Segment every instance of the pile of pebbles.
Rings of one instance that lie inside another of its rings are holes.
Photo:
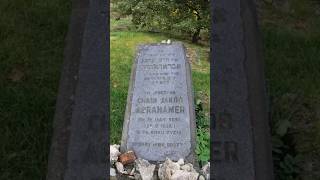
[[[176,163],[168,158],[161,164],[153,164],[143,159],[137,159],[133,151],[129,151],[124,153],[120,153],[119,149],[121,145],[110,145],[110,179],[124,179],[147,180],[210,180],[210,163],[203,166],[199,172],[196,171],[191,163],[185,163],[183,159],[179,159]]]

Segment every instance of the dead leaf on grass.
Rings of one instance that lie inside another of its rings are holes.
[[[14,67],[11,71],[8,77],[12,82],[18,82],[22,80],[25,75],[25,72],[24,72],[22,67],[18,66],[16,67]]]

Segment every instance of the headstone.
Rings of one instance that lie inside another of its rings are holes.
[[[164,161],[167,157],[173,160],[177,160],[183,158],[192,161],[194,160],[195,132],[195,117],[194,102],[191,81],[190,67],[185,54],[185,50],[182,43],[175,42],[171,44],[152,44],[139,46],[135,61],[133,66],[130,85],[128,95],[121,147],[121,151],[133,150],[138,157],[151,161]]]
[[[211,157],[213,173],[211,177],[215,180],[273,180],[271,149],[271,139],[268,124],[266,100],[264,72],[260,42],[255,11],[255,6],[252,0],[215,0],[213,3],[213,17],[212,41],[211,45],[212,49],[212,56],[211,73],[214,81],[211,84],[213,92],[211,98],[211,116],[214,120],[211,131]]]

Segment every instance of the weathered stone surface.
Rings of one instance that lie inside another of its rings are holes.
[[[210,179],[210,162],[209,162],[201,168],[201,171],[204,176],[205,174],[206,179]]]
[[[137,169],[139,172],[141,176],[142,180],[152,180],[154,173],[154,171],[156,166],[154,164],[150,164],[148,161],[141,159],[137,159],[136,161],[136,165]]]
[[[116,145],[116,144],[114,145],[110,145],[110,162],[111,164],[115,163],[118,159],[118,157],[121,153],[120,154],[119,149],[120,145]]]
[[[180,170],[189,171],[187,172],[196,171],[193,169],[193,165],[189,163],[184,165],[183,164],[180,168],[182,169]]]
[[[192,161],[195,139],[195,125],[193,99],[191,84],[190,68],[186,58],[184,48],[181,43],[174,43],[172,44],[157,44],[143,45],[139,46],[137,56],[132,71],[131,84],[129,90],[121,147],[121,151],[133,150],[137,157],[151,161],[163,161],[168,157],[174,160],[178,160],[182,157]]]
[[[174,162],[169,159],[165,159],[167,160],[162,164],[159,165],[158,174],[158,178],[161,180],[197,180],[199,176],[199,173],[194,169],[192,164],[188,163],[183,165],[181,162]]]
[[[178,160],[177,162],[181,167],[184,163],[184,159],[182,158]]]
[[[108,175],[112,176],[116,176],[116,170],[114,168],[110,168],[110,174]]]
[[[118,172],[122,174],[128,174],[128,173],[125,169],[124,171],[124,167],[122,163],[120,162],[116,162],[115,165]]]
[[[108,79],[107,75],[108,65],[107,55],[109,50],[107,46],[108,39],[107,30],[107,22],[109,13],[108,2],[103,0],[72,0],[72,12],[70,20],[69,32],[66,39],[67,43],[65,50],[64,62],[61,77],[54,121],[54,132],[50,152],[48,166],[47,180],[63,180],[86,179],[91,180],[106,179],[106,175],[109,174],[107,162],[110,158],[105,156],[109,154],[108,141],[108,122],[107,118],[108,106]]]
[[[159,179],[164,180],[169,180],[174,172],[178,171],[179,169],[180,171],[180,166],[179,164],[174,162],[169,159],[166,159],[166,161],[164,163],[159,165],[158,175]]]
[[[215,119],[212,124],[211,159],[213,172],[209,177],[216,180],[237,180],[241,179],[250,180],[272,180],[272,169],[271,142],[269,133],[265,92],[265,85],[264,72],[259,35],[256,22],[255,5],[252,0],[213,0],[212,39],[212,57],[211,72],[213,76],[212,88],[213,92],[211,98],[211,117]]]
[[[195,172],[190,172],[182,170],[177,170],[171,177],[169,180],[198,180],[199,173]]]

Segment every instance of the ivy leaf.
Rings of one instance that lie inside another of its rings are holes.
[[[291,126],[291,124],[289,120],[281,120],[283,121],[279,121],[277,124],[277,128],[276,133],[280,136],[282,137],[283,136],[287,133],[288,130]]]

